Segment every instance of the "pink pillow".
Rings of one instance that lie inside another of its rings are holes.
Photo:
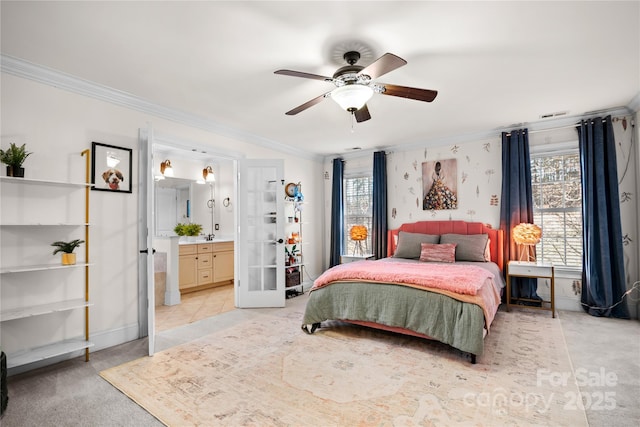
[[[444,262],[451,263],[455,262],[455,252],[456,244],[437,244],[421,243],[421,250],[420,261],[425,262]]]

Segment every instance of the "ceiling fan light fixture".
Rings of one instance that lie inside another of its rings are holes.
[[[353,112],[362,108],[373,95],[374,91],[370,86],[368,86],[357,84],[349,84],[338,87],[331,92],[331,98],[346,111]]]

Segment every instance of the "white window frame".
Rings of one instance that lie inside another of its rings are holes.
[[[541,145],[536,146],[534,145],[530,146],[530,159],[532,162],[535,158],[567,155],[579,155],[579,151],[578,140],[555,144]],[[573,276],[582,271],[582,265],[564,265],[554,265],[557,273],[561,275],[566,274],[568,278]],[[578,211],[582,215],[582,210],[580,206],[579,208],[552,208],[545,211],[550,212],[555,211],[570,212]],[[542,242],[536,246],[537,255],[539,260],[543,260],[544,250]],[[534,215],[541,210],[534,208]],[[543,237],[544,235],[544,225],[543,228]]]
[[[347,187],[346,182],[351,179],[363,178],[367,178],[371,180],[371,189],[373,186],[373,174],[372,170],[366,169],[358,169],[343,173],[343,186],[344,226],[344,255],[352,255],[354,252],[355,243],[350,238],[349,232],[352,225],[357,225],[349,222],[350,215],[348,214],[347,195]],[[359,217],[368,217],[370,221],[366,224],[368,231],[368,235],[363,245],[366,253],[372,253],[372,232],[371,228],[372,224],[372,214],[373,192],[371,191],[368,209],[370,215],[359,215]],[[358,222],[358,224],[362,224],[362,222]]]

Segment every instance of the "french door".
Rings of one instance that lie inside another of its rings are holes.
[[[271,307],[283,307],[285,303],[284,250],[284,225],[283,216],[284,206],[283,175],[283,160],[274,159],[270,160],[243,159],[240,163],[239,184],[241,205],[238,238],[240,252],[239,263],[239,278],[236,282],[236,300],[239,308]]]
[[[281,307],[285,305],[284,249],[284,226],[283,217],[284,205],[283,176],[284,160],[243,159],[236,156],[238,170],[234,193],[239,202],[235,210],[235,300],[237,308]],[[150,356],[155,353],[155,296],[153,243],[155,216],[155,189],[153,172],[154,131],[150,124],[146,129],[140,129],[139,176],[139,204],[141,215],[139,227],[139,326],[139,337],[148,336]],[[171,144],[163,141],[163,145]]]

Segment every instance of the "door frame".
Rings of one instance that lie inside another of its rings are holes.
[[[222,150],[196,142],[155,131],[149,122],[146,128],[140,128],[139,133],[140,154],[139,165],[140,169],[139,176],[139,209],[141,221],[138,234],[139,248],[144,250],[147,240],[147,231],[152,237],[155,230],[150,229],[147,219],[147,212],[154,210],[152,197],[155,190],[153,163],[153,152],[157,145],[167,146],[179,150],[183,150],[187,154],[195,151],[201,154],[205,153],[211,157],[218,158],[233,162],[234,180],[233,199],[238,201],[238,163],[245,159],[244,154],[230,150]],[[150,272],[154,270],[147,264],[154,259],[140,254],[139,260],[138,289],[138,314],[139,338],[149,336],[149,356],[155,352],[155,322],[150,319],[155,319],[155,294],[149,293]],[[234,242],[236,246],[234,253],[234,306],[238,304],[237,284],[239,271],[239,255],[241,248],[237,248],[238,242],[239,206],[234,211]],[[147,248],[152,254],[153,248]]]

